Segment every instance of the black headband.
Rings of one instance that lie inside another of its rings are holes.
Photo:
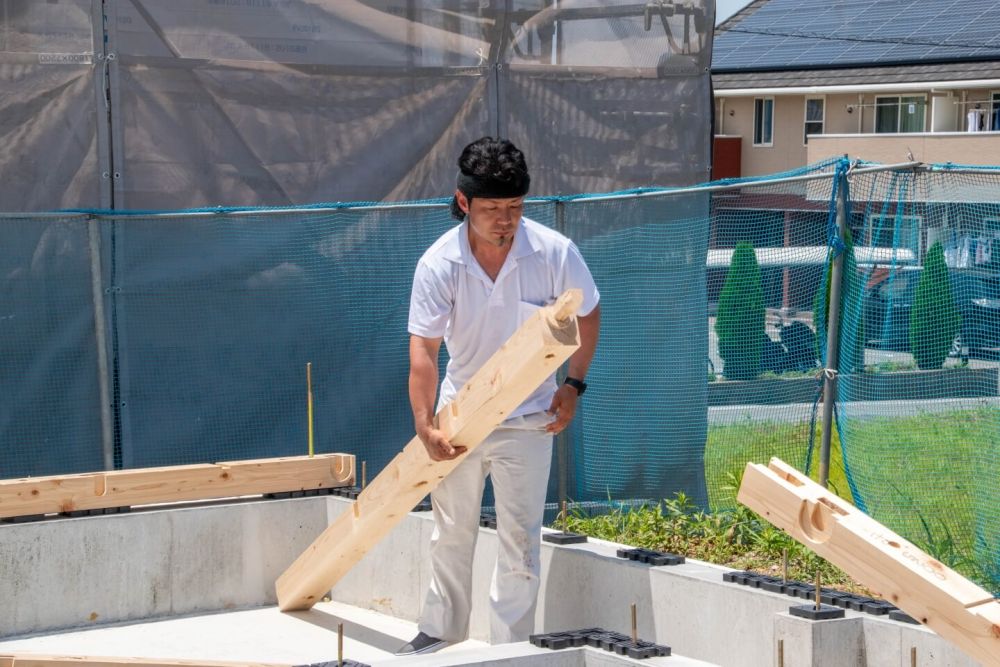
[[[521,197],[528,193],[530,184],[530,178],[526,173],[523,179],[514,182],[492,178],[471,176],[459,171],[457,179],[457,187],[466,197],[473,198],[505,199]]]

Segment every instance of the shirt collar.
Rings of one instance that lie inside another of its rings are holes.
[[[447,245],[443,254],[444,259],[460,264],[470,266],[474,265],[475,261],[469,240],[469,223],[467,219],[458,228],[458,233]],[[515,260],[535,253],[539,247],[525,222],[523,216],[518,225],[509,257]]]

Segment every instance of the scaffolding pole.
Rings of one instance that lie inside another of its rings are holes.
[[[824,377],[822,433],[819,470],[819,482],[824,488],[828,487],[829,477],[834,407],[837,399],[839,359],[839,347],[843,274],[843,268],[846,249],[834,254],[830,278],[827,326],[827,344]],[[838,173],[836,187],[836,232],[842,249],[846,247],[845,231],[847,226],[846,214],[848,190],[848,181],[845,173]]]

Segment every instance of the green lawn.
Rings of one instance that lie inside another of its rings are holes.
[[[866,511],[881,522],[968,576],[1000,588],[995,565],[981,548],[978,554],[974,546],[977,505],[986,525],[987,540],[994,544],[1000,534],[1000,453],[996,452],[1000,436],[1000,420],[995,410],[984,408],[899,417],[851,418],[849,412],[841,417],[848,448],[851,477]],[[735,502],[731,479],[750,461],[764,463],[774,455],[801,469],[805,463],[809,431],[808,424],[747,421],[739,424],[709,427],[706,451],[706,475],[712,508],[732,508]],[[838,495],[853,502],[843,461],[840,439],[835,430],[832,440],[830,486]],[[810,476],[817,478],[821,433],[817,425]]]
[[[842,414],[851,468],[851,477],[868,513],[948,565],[994,591],[1000,590],[1000,565],[996,551],[975,547],[976,507],[982,516],[986,545],[1000,545],[1000,420],[996,411],[984,408],[906,417],[851,418],[850,414]],[[667,500],[662,506],[632,510],[616,509],[598,517],[573,516],[570,529],[631,545],[666,550],[734,567],[774,572],[783,549],[789,552],[793,578],[809,579],[818,568],[824,572],[824,580],[852,589],[858,587],[847,577],[734,501],[738,480],[747,462],[766,463],[773,455],[802,470],[809,442],[809,424],[749,421],[709,427],[705,463],[712,514],[696,510],[684,496]],[[853,503],[841,452],[841,441],[834,431],[830,475],[831,489]],[[815,432],[811,476],[816,479],[821,435],[819,426]]]
[[[851,480],[865,511],[945,564],[996,593],[1000,589],[1000,413],[987,408],[896,417],[852,418],[849,407],[840,417],[846,438]],[[676,553],[719,564],[777,574],[783,553],[788,553],[791,578],[810,581],[818,570],[825,582],[852,590],[864,590],[854,580],[734,500],[746,462],[766,463],[773,455],[802,470],[809,444],[809,424],[748,420],[741,423],[709,427],[704,466],[712,512],[701,511],[683,493],[646,508],[611,507],[607,513],[591,516],[576,512],[567,519],[567,529],[626,544]],[[842,497],[853,502],[839,437],[833,432],[829,486]],[[815,428],[811,474],[816,479],[821,435],[819,427]],[[981,544],[976,544],[977,519],[980,523]]]

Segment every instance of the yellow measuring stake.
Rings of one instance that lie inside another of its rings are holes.
[[[311,362],[307,362],[306,368],[307,374],[307,396],[308,430],[308,455],[311,459],[314,455],[314,441],[313,418],[313,401],[311,379]]]

